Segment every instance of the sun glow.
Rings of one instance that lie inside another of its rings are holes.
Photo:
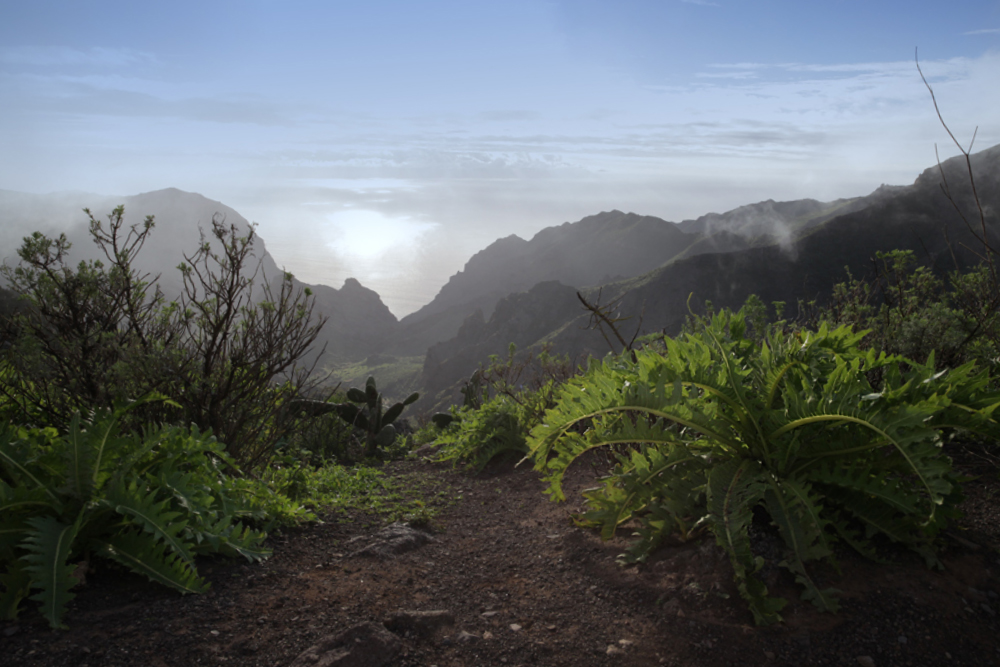
[[[416,221],[409,217],[391,217],[374,210],[347,210],[329,215],[328,219],[332,224],[326,235],[326,245],[339,252],[367,260],[375,259],[398,247],[410,246],[417,241],[421,235],[435,227],[434,223]]]

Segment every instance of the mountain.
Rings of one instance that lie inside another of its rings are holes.
[[[210,231],[213,216],[219,215],[242,230],[249,230],[251,224],[232,208],[201,195],[171,188],[127,197],[110,197],[83,193],[31,194],[0,190],[0,254],[6,263],[17,263],[16,251],[23,237],[37,230],[51,236],[64,232],[73,245],[69,256],[73,264],[82,260],[105,259],[91,240],[83,208],[88,207],[100,221],[117,205],[124,205],[126,224],[141,223],[147,215],[155,216],[155,225],[136,262],[138,268],[159,278],[160,286],[170,299],[180,293],[181,283],[177,265],[197,249],[203,231]],[[316,343],[317,352],[325,346],[328,358],[361,358],[381,350],[398,323],[376,292],[362,286],[357,280],[349,278],[340,290],[323,285],[308,285],[295,280],[296,288],[311,288],[315,296],[315,312],[329,318]],[[269,281],[280,280],[282,272],[267,251],[265,240],[257,236],[254,246],[261,272]]]
[[[707,299],[717,307],[738,308],[750,294],[756,294],[765,302],[786,301],[791,317],[799,300],[824,300],[834,284],[846,279],[845,267],[858,277],[871,274],[874,254],[895,249],[912,249],[920,261],[940,273],[979,262],[975,250],[981,248],[965,220],[976,223],[972,230],[978,231],[978,216],[963,157],[947,161],[941,166],[961,215],[942,193],[939,167],[926,169],[911,186],[881,187],[866,197],[823,204],[809,200],[798,202],[763,202],[720,215],[714,214],[678,225],[700,235],[701,250],[689,246],[664,264],[640,276],[582,290],[588,299],[606,304],[620,298],[619,311],[634,318],[622,325],[623,333],[631,335],[641,320],[640,334],[661,331],[671,335],[679,331],[691,304],[698,311]],[[456,398],[457,386],[491,354],[503,354],[507,337],[522,348],[548,342],[555,352],[581,358],[589,354],[603,355],[609,348],[599,333],[587,328],[589,316],[578,304],[573,289],[549,287],[510,296],[497,304],[493,316],[465,328],[461,334],[429,350],[421,379],[426,392],[444,404]],[[979,198],[988,217],[988,240],[1000,250],[1000,219],[1000,145],[973,155],[972,161]],[[544,327],[528,325],[511,313],[518,310],[549,314]],[[790,228],[784,240],[761,222],[770,212]],[[711,244],[724,251],[705,252]]]
[[[498,240],[472,257],[461,271],[452,277],[429,304],[402,319],[388,350],[398,354],[423,353],[428,347],[455,335],[466,318],[477,310],[490,317],[497,302],[509,294],[522,292],[541,282],[555,281],[581,288],[639,275],[660,266],[702,239],[701,233],[683,231],[677,225],[658,218],[613,210],[541,230],[529,242],[514,235]]]

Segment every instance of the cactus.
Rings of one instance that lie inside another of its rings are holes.
[[[374,456],[379,448],[386,448],[394,442],[397,433],[393,423],[401,414],[405,407],[419,399],[419,393],[415,392],[402,401],[396,403],[384,411],[382,395],[378,391],[374,377],[368,377],[364,389],[350,388],[347,392],[348,403],[330,404],[331,409],[343,420],[366,432],[366,456]]]
[[[434,423],[437,428],[444,429],[457,419],[454,414],[444,413],[435,413],[431,418],[432,423]]]
[[[475,410],[480,408],[487,397],[488,399],[488,391],[483,386],[481,370],[476,370],[460,391],[464,395],[463,406]]]

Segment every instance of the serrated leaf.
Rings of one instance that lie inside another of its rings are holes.
[[[158,491],[133,483],[126,487],[116,485],[109,489],[107,501],[117,513],[130,518],[135,523],[145,532],[151,534],[156,540],[161,541],[174,553],[193,567],[193,555],[190,550],[190,545],[181,537],[189,522],[185,519],[178,519],[183,515],[176,511],[168,511],[169,500],[165,499],[157,502]]]
[[[27,552],[21,559],[26,563],[25,568],[32,578],[32,587],[40,590],[30,598],[40,602],[40,612],[53,628],[63,627],[62,620],[66,605],[76,596],[69,591],[78,581],[72,575],[74,567],[67,564],[78,529],[78,525],[67,525],[52,517],[33,517],[27,520],[29,527],[21,546]]]
[[[130,530],[108,536],[106,540],[94,539],[94,544],[103,556],[113,559],[130,570],[149,579],[179,591],[184,594],[204,592],[209,586],[199,577],[194,567],[178,555],[168,551],[166,544],[158,542],[151,534]]]

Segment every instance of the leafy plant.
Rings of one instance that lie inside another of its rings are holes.
[[[466,399],[463,406],[448,413],[439,413],[432,416],[432,423],[442,431],[437,440],[441,445],[436,460],[462,462],[478,472],[495,457],[506,452],[527,454],[527,434],[541,419],[546,410],[554,405],[553,397],[560,383],[573,374],[574,367],[566,357],[552,356],[546,347],[537,354],[518,355],[514,343],[509,346],[507,359],[492,355],[489,365],[476,371],[462,391]]]
[[[969,363],[945,372],[935,371],[933,356],[925,364],[858,348],[864,334],[845,326],[792,333],[771,330],[759,343],[747,336],[745,314],[722,311],[684,338],[665,340],[664,354],[646,350],[592,364],[584,375],[568,382],[558,391],[557,404],[531,432],[529,443],[537,470],[546,472],[552,499],[564,500],[561,482],[566,469],[584,453],[600,447],[624,447],[603,487],[587,493],[589,509],[581,518],[600,527],[605,539],[630,518],[637,521],[639,537],[627,557],[642,560],[667,533],[686,535],[701,527],[709,529],[730,557],[738,586],[758,623],[776,622],[785,600],[771,598],[756,574],[764,563],[752,550],[748,530],[757,508],[775,524],[789,551],[781,563],[804,589],[803,596],[823,610],[837,610],[836,590],[821,587],[806,565],[820,558],[836,566],[832,546],[838,539],[872,558],[882,538],[914,548],[934,564],[933,538],[953,512],[959,493],[958,480],[942,450],[942,433],[958,428],[997,435],[997,425],[992,416],[1000,397],[989,391],[989,375]],[[878,370],[883,384],[873,388],[866,374]]]
[[[0,435],[0,577],[5,588],[0,595],[0,613],[5,618],[16,618],[21,601],[30,593],[51,626],[60,628],[67,604],[73,597],[75,563],[98,557],[114,561],[132,571],[186,594],[205,591],[207,584],[198,576],[194,559],[197,554],[219,553],[257,561],[270,555],[262,545],[265,535],[240,523],[239,518],[263,518],[264,512],[255,512],[224,469],[236,469],[219,442],[195,428],[150,427],[144,436],[121,434],[119,428],[125,410],[98,410],[86,421],[76,414],[63,434],[52,428],[5,428]]]
[[[0,267],[0,273],[27,306],[13,318],[14,343],[4,356],[5,367],[0,374],[0,393],[20,423],[67,427],[74,414],[97,408],[112,409],[114,405],[154,391],[171,397],[171,404],[148,404],[128,418],[134,421],[170,421],[197,424],[203,430],[211,430],[245,468],[262,468],[276,443],[289,434],[295,423],[287,404],[307,389],[308,370],[298,363],[308,354],[326,319],[313,317],[311,294],[296,288],[289,272],[276,279],[264,275],[254,253],[256,235],[252,225],[247,233],[215,216],[208,238],[179,266],[183,287],[178,299],[169,303],[153,278],[136,270],[135,261],[154,228],[152,215],[141,225],[125,225],[123,207],[117,207],[104,222],[90,215],[90,235],[108,262],[82,262],[73,269],[68,260],[70,245],[64,235],[52,240],[38,232],[23,240],[18,267]]]
[[[455,411],[453,420],[445,427],[437,438],[440,447],[435,457],[438,461],[461,462],[477,472],[483,469],[494,457],[507,452],[523,454],[528,452],[527,439],[528,429],[524,408],[507,396],[501,395],[488,400],[476,409],[464,408]]]
[[[834,286],[830,303],[821,309],[812,309],[813,324],[823,321],[851,325],[855,330],[866,329],[869,333],[862,342],[862,346],[898,355],[924,363],[932,352],[938,368],[954,367],[973,358],[989,356],[982,346],[989,343],[988,333],[1000,326],[994,313],[976,318],[969,315],[975,309],[968,304],[982,294],[981,283],[974,278],[983,274],[985,267],[967,273],[953,272],[947,283],[925,266],[918,266],[913,251],[876,252],[873,279],[859,279],[848,273],[848,280]]]

